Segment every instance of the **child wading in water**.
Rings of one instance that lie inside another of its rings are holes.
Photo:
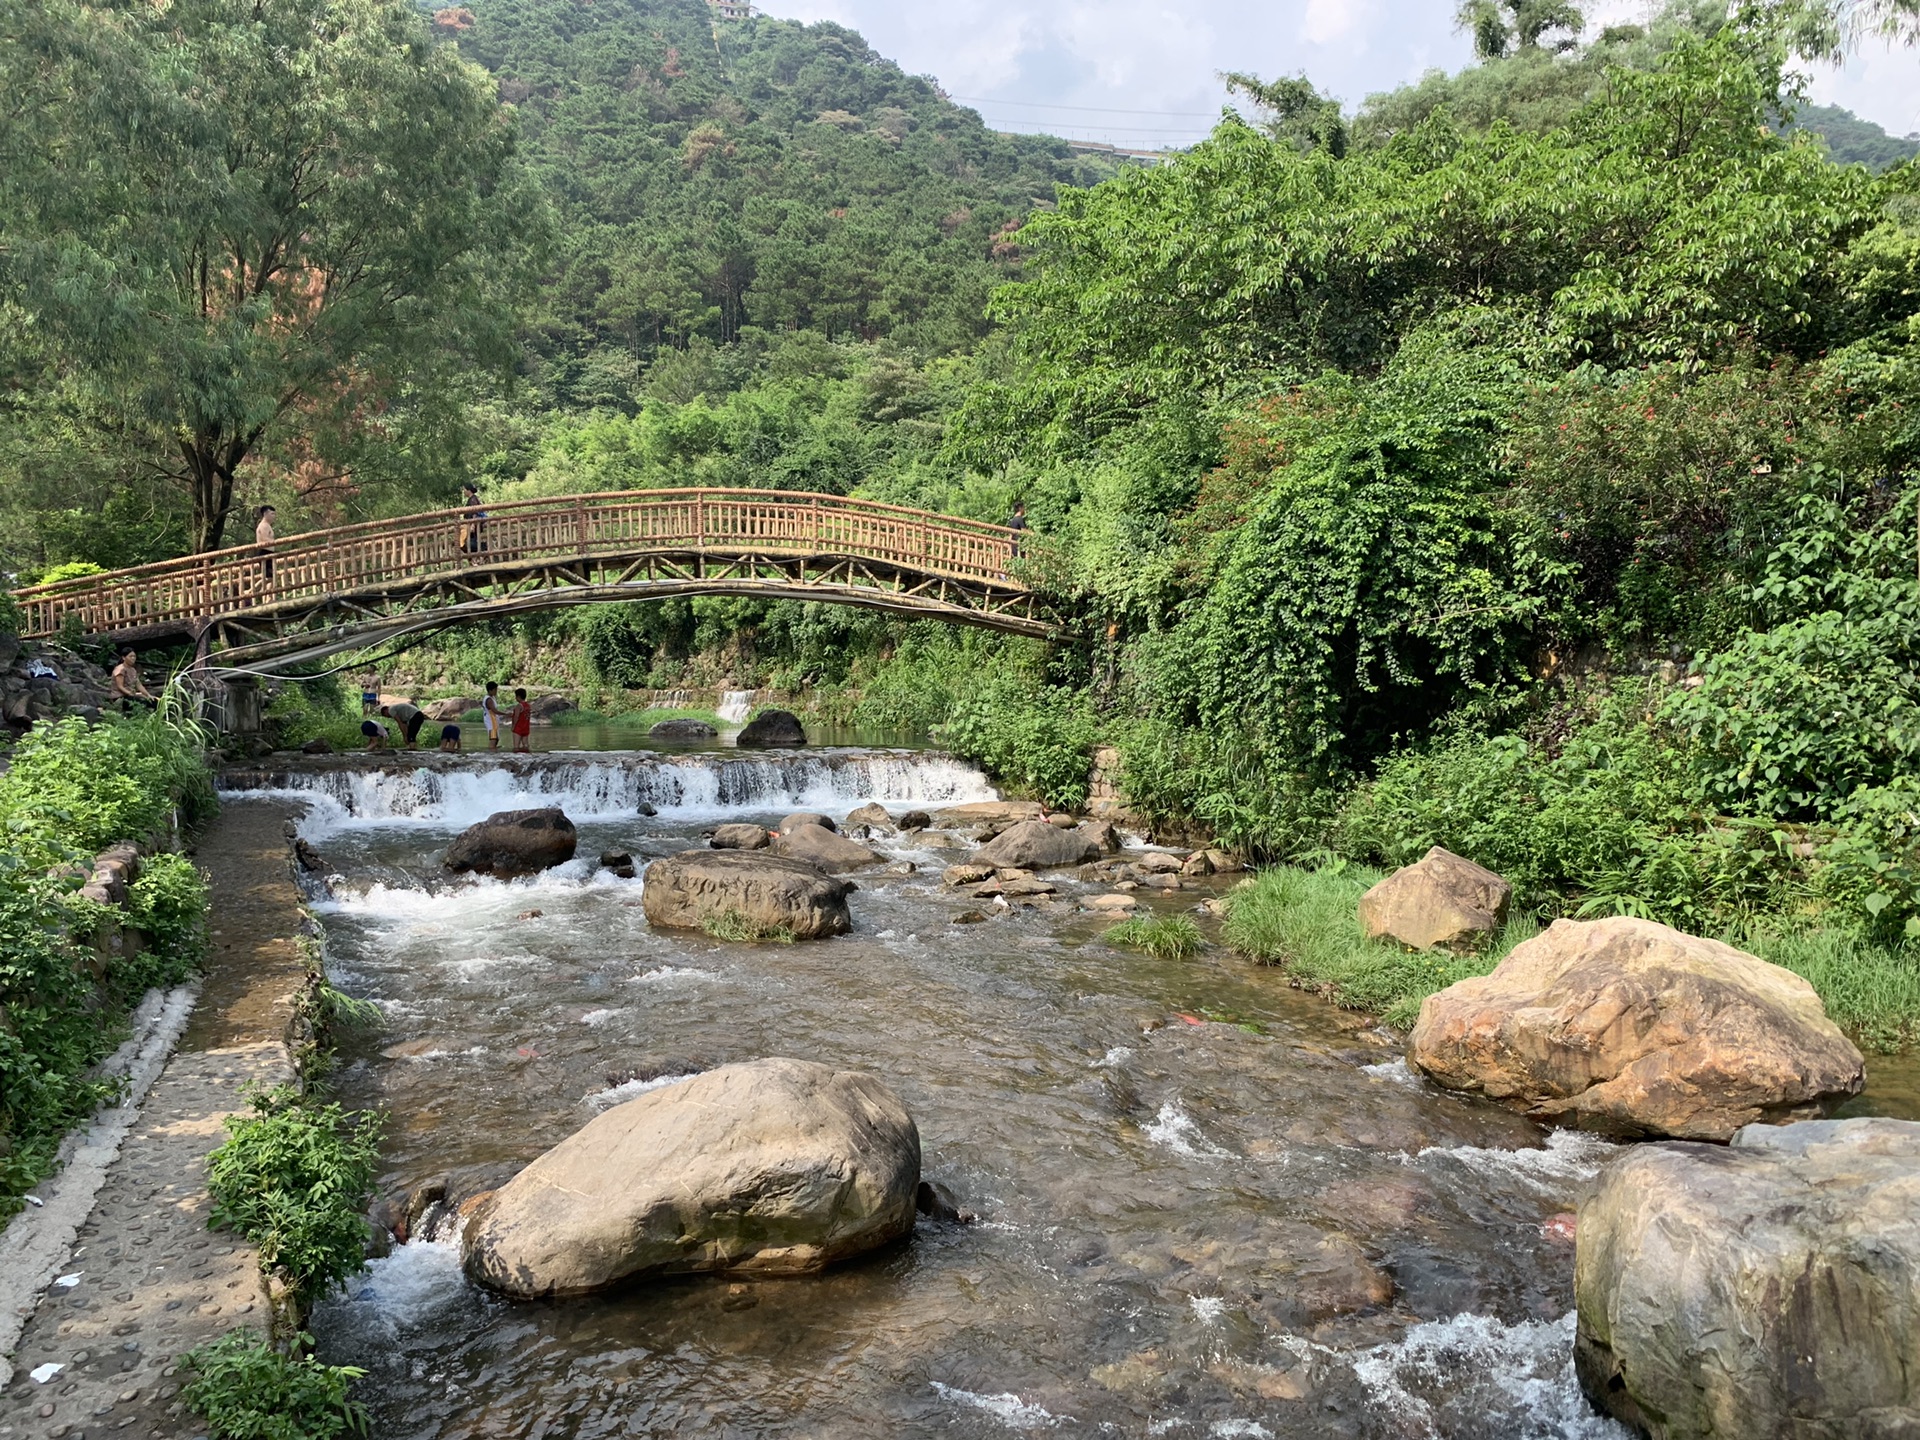
[[[490,750],[498,750],[503,718],[500,708],[497,682],[486,682],[485,695],[481,706]]]
[[[530,753],[531,709],[525,688],[516,688],[514,695],[516,701],[512,714],[511,728],[514,738],[513,751]]]

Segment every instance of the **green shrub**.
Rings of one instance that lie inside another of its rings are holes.
[[[1830,1018],[1868,1050],[1892,1053],[1920,1040],[1920,960],[1911,949],[1899,950],[1878,945],[1857,932],[1839,927],[1783,924],[1780,916],[1759,920],[1744,932],[1723,937],[1732,943],[1805,978],[1820,996]]]
[[[57,564],[45,570],[33,584],[46,585],[105,573],[105,567],[89,561],[77,560]]]
[[[0,829],[9,834],[9,848],[24,862],[41,866],[86,859],[119,840],[147,835],[165,826],[177,806],[189,822],[211,812],[214,804],[210,778],[197,736],[154,715],[89,723],[77,716],[34,728],[14,746],[11,766],[0,778]]]
[[[294,1293],[305,1302],[319,1298],[362,1269],[366,1229],[363,1218],[378,1161],[379,1117],[369,1114],[349,1115],[337,1104],[309,1104],[290,1086],[254,1093],[254,1114],[229,1117],[226,1123],[230,1139],[210,1156],[207,1173],[215,1204],[210,1223],[235,1230],[258,1247],[264,1264],[283,1270]]]
[[[21,864],[16,856],[0,852],[0,1016],[0,1137],[0,1206],[7,1214],[19,1208],[18,1196],[47,1173],[63,1133],[108,1097],[113,1086],[84,1078],[85,1071],[111,1048],[111,1026],[103,1024],[98,991],[89,979],[82,950],[69,936],[91,934],[101,917],[97,906],[78,898],[67,883]]]
[[[1188,916],[1161,916],[1157,917],[1135,917],[1110,928],[1103,937],[1107,944],[1140,949],[1158,959],[1171,961],[1192,959],[1205,947],[1205,940],[1196,923]]]
[[[129,888],[128,910],[131,920],[151,938],[153,948],[142,960],[141,986],[181,984],[203,961],[206,953],[209,889],[205,877],[187,856],[163,852],[146,858],[139,875]]]
[[[182,1357],[196,1375],[182,1389],[182,1399],[204,1419],[218,1440],[334,1440],[343,1436],[364,1436],[370,1433],[365,1409],[347,1397],[350,1383],[366,1374],[359,1368],[326,1366],[303,1354],[302,1335],[289,1354],[282,1354],[250,1330],[238,1329]]]
[[[777,925],[769,926],[756,921],[735,907],[730,907],[703,917],[700,928],[711,937],[730,943],[770,943],[789,944],[795,943],[797,937],[789,927]]]

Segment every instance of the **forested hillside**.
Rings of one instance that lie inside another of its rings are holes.
[[[844,717],[932,729],[1018,787],[1074,804],[1098,742],[1120,748],[1129,800],[1156,824],[1201,826],[1253,855],[1397,862],[1439,842],[1504,869],[1539,910],[1619,908],[1714,931],[1810,914],[1892,954],[1920,937],[1919,651],[1920,164],[1804,103],[1803,57],[1839,44],[1828,7],[1669,3],[1649,25],[1587,33],[1571,6],[1472,6],[1480,64],[1343,110],[1303,80],[1232,77],[1245,113],[1172,162],[1096,180],[1056,142],[999,138],[837,26],[717,21],[699,0],[485,0],[423,14],[401,0],[361,0],[337,12],[387,42],[356,50],[314,28],[322,0],[274,0],[246,23],[233,0],[180,0],[165,13],[0,0],[15,45],[0,50],[16,111],[57,126],[64,169],[18,121],[0,131],[7,423],[0,425],[11,564],[123,563],[216,537],[235,505],[277,498],[288,528],[445,502],[471,477],[492,497],[694,483],[825,489],[998,519],[1023,498],[1038,533],[1028,565],[1058,602],[1072,638],[1052,648],[891,624],[867,613],[724,599],[593,609],[456,637],[430,666],[468,683],[543,660],[608,691],[697,677],[795,684]],[[392,177],[374,224],[360,180]],[[1904,2],[1849,10],[1910,24]]]

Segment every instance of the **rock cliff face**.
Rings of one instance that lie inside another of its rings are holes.
[[[17,734],[36,723],[58,719],[77,713],[93,718],[112,704],[109,674],[100,667],[59,650],[24,645],[16,637],[0,634],[0,719]],[[156,688],[150,678],[148,688]]]
[[[1598,1406],[1659,1440],[1907,1440],[1920,1433],[1920,1124],[1860,1119],[1743,1128],[1727,1147],[1688,1144],[1639,1148],[1613,1163],[1578,1212],[1575,1367],[1584,1390]]]
[[[913,1227],[921,1158],[917,1128],[895,1094],[874,1077],[810,1062],[773,1057],[714,1070],[614,1107],[538,1159],[477,1206],[463,1231],[464,1264],[473,1280],[513,1297],[552,1298],[581,1295],[637,1280],[693,1273],[805,1274],[906,1236]]]
[[[1512,951],[1490,975],[1458,983],[1426,999],[1409,1040],[1408,1062],[1446,1088],[1475,1091],[1549,1121],[1633,1137],[1670,1137],[1724,1141],[1749,1122],[1816,1116],[1821,1105],[1858,1093],[1865,1081],[1862,1055],[1829,1019],[1811,986],[1794,974],[1727,945],[1647,921],[1618,917],[1590,922],[1562,920]]]

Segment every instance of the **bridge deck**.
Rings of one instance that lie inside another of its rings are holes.
[[[25,636],[52,636],[71,622],[91,636],[119,639],[196,636],[224,622],[273,628],[307,624],[318,606],[336,607],[356,600],[401,601],[432,592],[448,601],[479,599],[480,589],[517,573],[541,572],[544,584],[590,584],[614,562],[678,555],[696,560],[818,559],[859,562],[907,590],[915,580],[935,581],[985,613],[1031,599],[1029,587],[1008,573],[1013,561],[1014,532],[988,523],[831,495],[755,490],[678,489],[557,497],[487,506],[483,513],[450,510],[288,536],[270,547],[244,546],[16,591]],[[350,604],[367,619],[376,612]]]

